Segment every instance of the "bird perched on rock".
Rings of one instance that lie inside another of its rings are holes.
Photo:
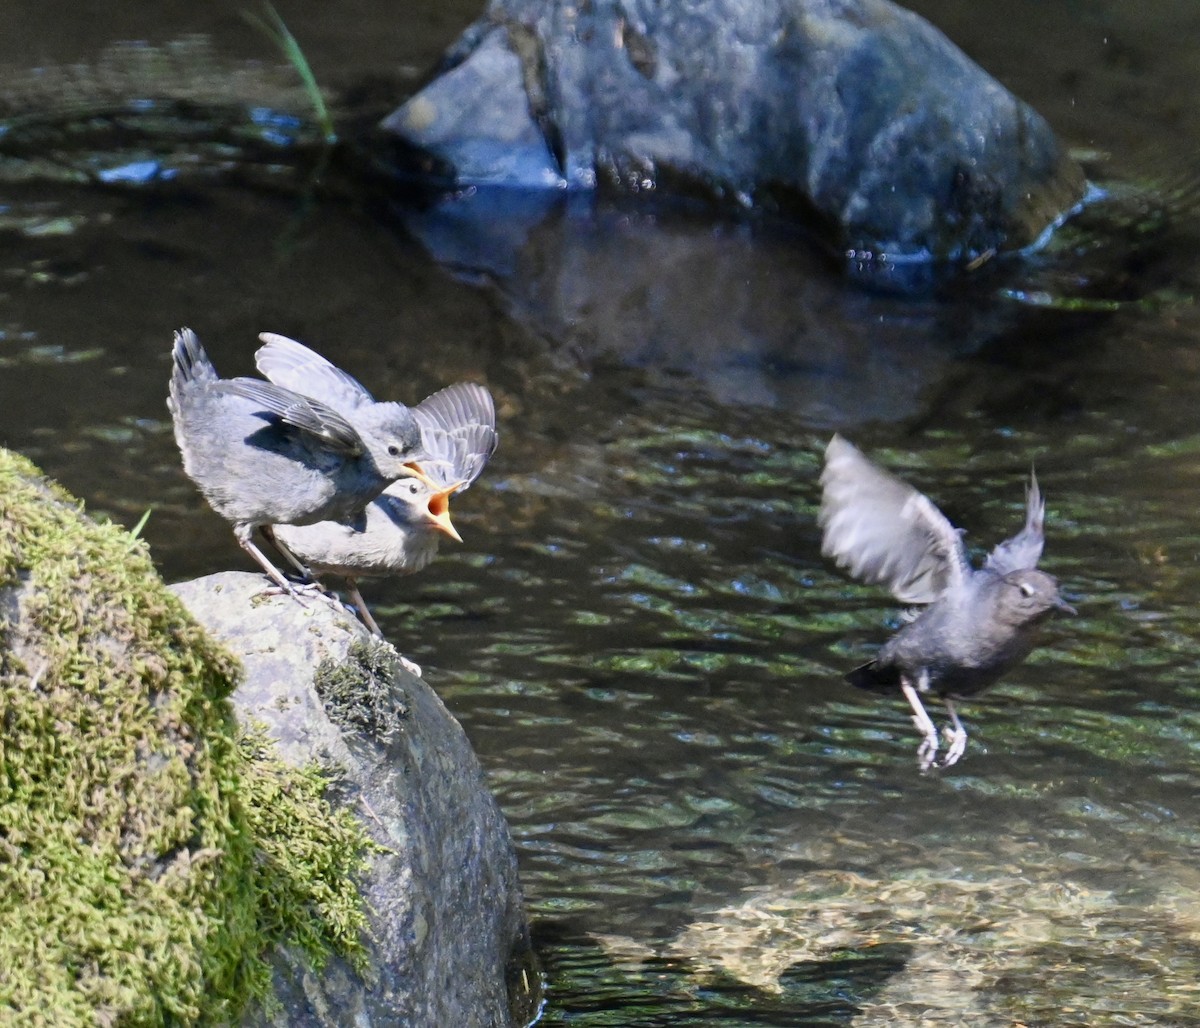
[[[476,479],[494,451],[498,441],[493,400],[485,387],[471,383],[458,383],[434,393],[412,409],[426,451],[422,467],[437,482],[464,481],[467,485]],[[395,405],[378,403],[365,388],[351,376],[305,345],[276,333],[261,333],[259,337],[263,344],[255,354],[256,366],[267,379],[277,385],[315,398],[354,421],[363,412]]]
[[[272,533],[275,543],[316,576],[335,575],[343,578],[365,624],[377,635],[382,635],[358,589],[357,579],[405,575],[421,570],[435,557],[442,535],[462,541],[450,518],[449,497],[468,488],[478,478],[498,443],[493,399],[484,387],[464,381],[434,393],[412,409],[420,427],[424,457],[418,466],[427,479],[399,481],[389,487],[357,518],[305,526],[275,526]],[[260,370],[277,383],[305,387],[329,404],[352,408],[366,403],[347,382],[348,377],[302,344],[273,334],[263,334],[264,345],[255,357]]]
[[[862,582],[886,585],[899,601],[927,606],[881,647],[875,658],[846,676],[857,687],[901,690],[914,710],[914,722],[924,736],[917,756],[923,771],[933,765],[938,747],[938,734],[919,696],[930,691],[943,699],[953,727],[946,730],[949,747],[942,766],[954,765],[965,750],[967,736],[952,701],[980,693],[1028,655],[1036,640],[1038,626],[1056,609],[1076,613],[1060,596],[1055,578],[1035,568],[1043,548],[1044,499],[1031,473],[1024,529],[992,550],[982,568],[973,570],[959,532],[927,497],[873,463],[850,443],[836,434],[827,447],[821,480],[823,495],[818,522],[824,531],[822,552]]]
[[[168,404],[185,470],[215,510],[232,524],[238,541],[279,587],[296,597],[289,582],[253,542],[255,527],[310,524],[329,519],[353,519],[393,481],[422,474],[410,464],[423,456],[420,427],[413,411],[400,404],[375,404],[343,414],[315,397],[272,383],[248,378],[220,379],[194,331],[184,328],[175,333]]]

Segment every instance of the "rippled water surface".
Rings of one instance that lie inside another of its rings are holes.
[[[388,397],[413,400],[458,377],[485,381],[499,398],[502,444],[492,466],[455,507],[464,540],[418,578],[363,586],[385,631],[425,672],[469,733],[511,824],[548,989],[544,1025],[1192,1024],[1200,1018],[1200,772],[1200,400],[1193,163],[1200,132],[1191,97],[1200,12],[1184,0],[1135,13],[1113,3],[1007,3],[989,11],[945,1],[920,8],[1047,115],[1109,195],[1048,252],[969,287],[911,299],[854,293],[835,280],[792,234],[665,207],[541,211],[515,236],[497,218],[405,208],[340,168],[310,189],[320,158],[302,119],[267,118],[231,132],[235,95],[205,124],[173,108],[159,125],[89,123],[83,142],[58,139],[52,166],[0,152],[0,442],[28,454],[96,510],[132,525],[151,506],[145,533],[168,579],[245,566],[230,533],[183,477],[164,408],[171,329],[191,324],[226,375],[250,372],[256,332],[268,329],[304,338]],[[1080,615],[1052,623],[1042,648],[998,688],[962,708],[971,741],[959,766],[922,776],[904,702],[855,692],[840,677],[897,626],[898,610],[880,591],[852,584],[821,559],[815,517],[821,449],[835,429],[929,493],[981,553],[1019,526],[1031,464],[1049,498],[1046,560]],[[280,4],[319,73],[345,92],[343,116],[413,88],[415,76],[472,16],[472,9],[358,10],[329,30]],[[157,42],[202,30],[214,41],[178,74],[215,61],[223,86],[304,110],[268,54],[236,17],[163,8],[142,35]],[[10,92],[53,104],[24,74],[41,62],[95,60],[110,41],[137,33],[136,24],[58,26],[28,4],[24,40],[0,42]],[[138,185],[75,174],[149,162],[177,171]],[[362,67],[347,66],[363,33]]]

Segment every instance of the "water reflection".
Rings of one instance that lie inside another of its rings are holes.
[[[806,235],[779,225],[724,222],[707,208],[690,209],[644,197],[624,202],[496,189],[465,191],[427,209],[408,211],[403,220],[439,263],[474,281],[484,278],[495,285],[509,314],[557,348],[592,364],[616,362],[650,370],[657,376],[687,375],[721,403],[788,408],[812,425],[850,424],[910,417],[920,409],[921,393],[945,373],[953,358],[976,350],[1022,314],[1018,304],[979,303],[993,278],[990,272],[958,299],[890,296],[848,289]]]
[[[361,376],[381,396],[413,399],[459,377],[485,380],[500,397],[502,445],[455,513],[466,542],[418,577],[364,587],[385,631],[421,665],[469,732],[512,826],[551,988],[546,1025],[1011,1023],[1191,1023],[1198,1015],[1197,749],[1200,745],[1195,609],[1200,590],[1200,392],[1195,345],[1200,319],[1189,304],[1126,305],[1113,314],[1013,305],[994,292],[933,302],[848,295],[777,241],[737,227],[701,230],[695,218],[556,223],[534,263],[472,281],[440,267],[373,210],[296,202],[284,168],[278,190],[223,184],[150,193],[7,186],[22,215],[7,226],[0,311],[0,440],[31,455],[96,509],[132,524],[153,504],[145,534],[169,578],[242,565],[227,530],[182,475],[164,410],[171,329],[191,322],[229,375],[247,372],[260,329],[302,337]],[[985,549],[1019,521],[1031,461],[1048,496],[1046,566],[1082,614],[1054,625],[1043,648],[985,698],[963,706],[973,745],[962,763],[942,774],[918,775],[904,703],[852,691],[840,679],[895,627],[890,598],[848,581],[819,558],[817,467],[830,425],[853,426],[853,439],[930,496]],[[1181,297],[1195,289],[1194,257],[1184,248],[1154,273]],[[637,277],[626,265],[639,252],[663,274]],[[63,231],[26,232],[34,217]]]

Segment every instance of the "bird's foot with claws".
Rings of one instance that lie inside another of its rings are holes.
[[[917,751],[919,769],[924,772],[935,766],[938,747],[938,737],[935,731],[924,735],[923,740]],[[918,720],[914,718],[914,723]],[[922,727],[918,723],[918,728]]]
[[[337,612],[354,614],[354,608],[345,605],[335,593],[317,580],[300,583],[287,581],[285,587],[273,585],[264,590],[260,595],[266,596],[283,595],[290,595],[303,607],[307,608],[310,600],[314,599],[327,603]]]
[[[283,585],[272,583],[256,595],[265,597],[282,596],[290,596],[302,607],[306,608],[309,606],[308,599],[312,597],[311,583],[294,583],[285,581]]]
[[[961,726],[955,727],[946,726],[943,730],[948,746],[947,752],[941,766],[946,767],[952,766],[961,758],[965,751],[967,740],[967,733]]]

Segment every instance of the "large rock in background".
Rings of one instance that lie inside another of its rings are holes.
[[[965,262],[1032,243],[1083,196],[1085,181],[1039,114],[1005,90],[923,19],[884,0],[704,0],[680,5],[644,0],[496,0],[451,50],[437,78],[384,121],[385,128],[428,152],[460,184],[589,189],[606,182],[624,189],[704,192],[801,216],[854,265],[914,261]]]
[[[536,1011],[539,987],[533,969],[513,848],[505,821],[483,781],[482,771],[461,727],[427,684],[402,669],[392,646],[372,638],[352,615],[316,600],[305,610],[288,597],[262,597],[267,581],[262,576],[231,571],[171,587],[195,617],[243,661],[246,676],[232,698],[240,719],[264,722],[286,760],[301,766],[316,763],[333,771],[345,805],[357,813],[380,847],[362,884],[369,911],[368,966],[361,972],[336,956],[318,973],[297,952],[279,951],[273,959],[279,1010],[255,1013],[249,1024],[289,1026],[504,1026],[529,1022]]]

